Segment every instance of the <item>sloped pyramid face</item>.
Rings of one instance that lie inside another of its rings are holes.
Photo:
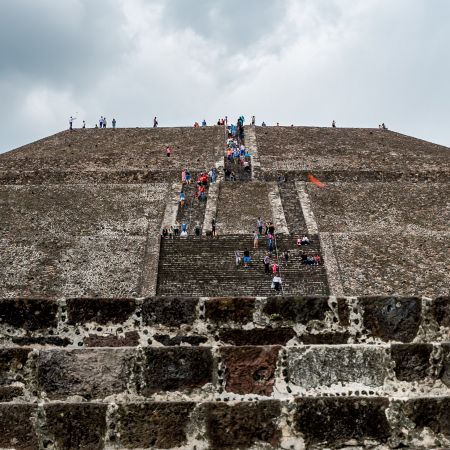
[[[450,229],[450,149],[388,131],[373,129],[332,129],[301,127],[245,127],[244,140],[248,156],[227,158],[227,129],[218,126],[201,128],[91,129],[63,132],[5,154],[0,159],[0,448],[28,449],[237,448],[327,449],[332,448],[450,448]],[[205,186],[204,200],[198,197],[197,174],[216,168],[217,178]],[[186,238],[176,233],[161,239],[161,229],[186,225]],[[273,263],[277,263],[282,281],[280,293],[272,289]],[[236,251],[250,253],[248,267],[236,259]],[[259,216],[265,222],[258,242],[253,241]],[[265,232],[267,221],[275,228],[272,243]],[[182,169],[190,171],[193,183],[182,182]],[[309,245],[297,246],[297,238],[308,237]],[[262,262],[270,254],[269,274]],[[167,145],[173,148],[170,158],[166,154]]]

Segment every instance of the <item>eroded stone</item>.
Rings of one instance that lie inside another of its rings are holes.
[[[210,403],[205,405],[206,427],[206,431],[209,441],[211,449],[230,449],[269,445],[276,448],[280,442],[281,432],[277,424],[277,421],[280,414],[280,401],[260,401],[256,403],[251,403],[243,402],[232,406],[222,403]]]
[[[386,442],[391,432],[385,413],[389,405],[388,399],[377,398],[373,399],[343,398],[296,398],[295,428],[303,435],[307,445],[320,443],[325,447],[336,448],[351,439],[362,445],[365,439],[373,439],[379,442]]]
[[[273,387],[275,380],[275,371],[280,347],[276,346],[272,347],[224,347],[219,350],[226,368],[226,391],[233,392],[239,394],[256,394],[270,396],[273,391]]]
[[[101,335],[91,334],[84,339],[84,344],[88,347],[134,347],[139,345],[139,333],[136,331],[129,331],[124,334],[124,336],[110,334],[105,336]]]
[[[120,404],[118,411],[118,415],[119,425],[117,430],[120,436],[120,446],[124,448],[171,448],[178,447],[186,443],[186,428],[189,418],[189,416],[195,405],[193,402],[151,402],[153,403],[130,404]]]
[[[37,414],[37,405],[13,404],[0,404],[0,448],[13,448],[19,450],[36,450],[38,447],[38,443],[35,426],[35,417]]]
[[[195,348],[185,347],[173,347],[169,348],[144,348],[145,361],[143,372],[144,385],[142,389],[142,395],[150,395],[156,392],[167,391],[181,391],[201,387],[212,381],[212,377],[213,361],[210,348],[202,347]]]
[[[0,384],[4,384],[14,380],[15,376],[22,371],[24,367],[28,360],[29,353],[31,352],[31,349],[25,348],[4,348],[0,350]]]
[[[46,417],[46,422],[49,434],[55,444],[55,448],[62,449],[76,449],[99,450],[104,448],[104,444],[106,429],[106,415],[107,405],[85,403],[87,404],[48,404],[44,406]]]
[[[253,345],[257,346],[260,345],[284,345],[292,338],[297,335],[292,328],[255,328],[250,330],[234,329],[222,329],[219,333],[219,339],[224,342],[238,346]]]
[[[364,311],[363,316],[365,328],[374,336],[378,337],[385,341],[393,340],[403,342],[411,342],[417,334],[418,329],[421,322],[421,299],[417,298],[401,298],[391,297],[387,298],[377,297],[365,297],[359,299],[360,304],[363,305]]]
[[[205,315],[207,319],[214,322],[223,323],[233,322],[240,323],[252,322],[255,303],[255,298],[244,298],[216,298],[208,299],[205,303]]]
[[[395,367],[394,369],[397,379],[401,381],[407,381],[409,382],[423,380],[428,374],[430,366],[430,358],[433,348],[432,344],[393,344],[391,347],[391,357],[395,363]]]
[[[329,311],[328,300],[326,297],[273,297],[268,299],[263,311],[267,315],[275,319],[275,316],[280,316],[283,320],[287,320],[302,324],[306,324],[310,321],[315,320],[323,320],[327,311]]]
[[[440,326],[446,327],[450,327],[450,297],[441,297],[434,300],[431,305],[431,310],[434,318]]]
[[[41,351],[36,362],[36,375],[39,387],[52,399],[58,399],[73,395],[80,395],[88,399],[95,398],[102,398],[125,391],[132,371],[134,353],[129,350],[121,349],[101,349],[47,350]]]
[[[146,299],[142,307],[143,321],[145,325],[164,325],[173,327],[177,327],[183,324],[192,324],[196,317],[196,308],[199,300],[195,298],[183,298],[161,297],[152,298]]]
[[[0,322],[5,323],[14,327],[32,331],[40,329],[52,328],[56,326],[57,320],[57,311],[58,307],[55,301],[47,299],[2,299],[0,302]]]
[[[383,385],[387,372],[387,359],[383,349],[368,347],[338,346],[340,347],[323,347],[289,348],[287,361],[289,381],[294,384],[306,389],[315,388],[324,388],[339,384],[359,383],[364,386],[373,387],[378,387]]]
[[[116,324],[125,322],[135,310],[136,306],[134,300],[130,299],[94,299],[81,298],[77,299],[71,299],[67,300],[68,324],[83,324],[89,322],[93,322],[105,325],[109,323]]]

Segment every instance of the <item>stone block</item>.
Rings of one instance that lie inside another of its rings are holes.
[[[192,346],[197,346],[207,342],[208,338],[205,336],[189,335],[191,336],[176,335],[178,336],[171,337],[168,335],[157,334],[152,337],[160,343],[165,346],[176,346],[184,344],[188,344]]]
[[[206,434],[208,438],[211,449],[261,448],[278,448],[281,436],[281,431],[277,424],[279,418],[281,407],[279,401],[261,401],[254,403],[242,402],[238,404],[232,405],[221,403],[210,403],[205,405],[204,408],[206,419]]]
[[[58,306],[55,301],[47,299],[2,299],[0,302],[0,322],[16,328],[22,328],[31,331],[46,329],[55,327],[57,323],[57,314]]]
[[[141,390],[143,395],[150,395],[156,392],[169,391],[183,391],[201,387],[212,381],[213,360],[210,348],[170,347],[172,348],[144,348],[144,359],[143,378],[144,384]]]
[[[244,324],[252,321],[255,304],[255,299],[242,297],[243,298],[216,298],[208,299],[205,303],[205,315],[208,320],[218,323],[225,323],[234,322]]]
[[[275,373],[280,347],[276,346],[271,347],[225,347],[220,349],[220,354],[223,359],[225,367],[226,391],[240,394],[255,394],[269,396],[272,394],[275,380]]]
[[[397,380],[410,382],[423,380],[428,374],[430,366],[430,358],[433,348],[432,344],[393,344],[391,347],[391,357],[395,364],[394,372],[395,370]]]
[[[139,333],[136,331],[129,331],[122,336],[111,334],[105,336],[103,335],[89,334],[89,336],[84,339],[84,344],[88,347],[134,347],[139,345]]]
[[[128,404],[120,404],[118,410],[118,424],[117,431],[119,436],[120,448],[160,448],[167,449],[181,446],[186,444],[186,428],[189,420],[189,416],[195,405],[193,402],[150,402],[152,403]]]
[[[17,375],[21,373],[24,367],[28,360],[28,356],[32,349],[24,348],[2,348],[0,351],[0,384],[6,384],[11,381],[15,381]]]
[[[404,406],[405,413],[410,420],[416,425],[416,429],[421,430],[425,428],[429,428],[435,433],[442,433],[445,437],[450,437],[450,397],[436,398],[419,398],[408,400]]]
[[[296,409],[294,419],[295,429],[303,435],[308,449],[318,443],[325,448],[341,448],[346,441],[355,440],[358,444],[363,445],[365,440],[369,439],[384,442],[389,438],[391,431],[385,413],[389,405],[388,399],[378,398],[365,399],[355,398],[337,398],[327,397],[325,398],[302,398],[296,399]]]
[[[196,309],[199,299],[192,298],[154,297],[156,298],[152,298],[146,299],[142,307],[143,321],[145,325],[163,325],[173,327],[177,327],[183,324],[191,324],[195,321],[196,315]]]
[[[127,321],[136,308],[135,301],[131,299],[118,299],[114,298],[104,299],[94,299],[81,298],[77,299],[71,299],[67,300],[68,323],[72,325],[83,324],[93,322],[104,325],[109,324],[118,324]]]
[[[4,402],[8,402],[14,399],[23,395],[23,388],[18,386],[1,386],[0,389],[0,403]]]
[[[330,310],[328,303],[328,299],[325,297],[273,297],[268,299],[263,311],[266,314],[270,317],[275,315],[279,316],[284,320],[292,321],[296,323],[306,324],[312,320],[316,320],[320,321],[324,319],[326,312]]]
[[[348,305],[347,300],[346,298],[338,298],[337,301],[338,314],[340,323],[343,326],[349,326],[350,324],[350,309]]]
[[[364,310],[363,317],[364,325],[368,332],[372,335],[380,338],[384,341],[390,341],[411,342],[415,337],[422,319],[421,314],[421,299],[417,298],[402,298],[390,297],[386,298],[380,297],[366,297],[358,299]]]
[[[338,332],[334,333],[307,334],[299,336],[299,340],[305,345],[336,345],[347,344],[350,334],[347,332],[339,333]]]
[[[374,388],[382,386],[387,375],[387,357],[384,349],[365,346],[340,346],[336,347],[321,347],[289,348],[287,361],[289,382],[305,389],[325,388],[342,383],[343,385],[355,383]]]
[[[297,335],[292,328],[284,327],[286,328],[255,328],[250,330],[236,329],[222,329],[219,333],[219,339],[223,342],[237,346],[243,346],[247,345],[251,346],[272,345],[284,345],[291,339]]]
[[[446,343],[441,345],[443,352],[443,359],[441,372],[439,375],[439,377],[444,384],[448,387],[450,388],[450,343]]]
[[[39,448],[35,426],[37,411],[37,405],[17,404],[0,404],[0,448],[20,450],[35,450]]]
[[[29,346],[33,345],[46,346],[57,346],[64,347],[69,345],[73,342],[68,338],[64,338],[57,336],[17,336],[10,339],[15,344],[21,346]]]
[[[434,300],[431,305],[431,310],[434,318],[440,326],[446,327],[450,327],[450,297],[439,297]]]
[[[101,404],[88,404],[90,403],[76,404],[59,403],[57,404],[48,404],[44,405],[48,434],[48,438],[57,449],[67,449],[100,450],[104,448],[104,444],[106,429],[106,415],[107,405]]]
[[[36,362],[36,376],[39,388],[47,393],[50,399],[63,399],[68,396],[79,395],[87,399],[102,398],[125,391],[132,372],[134,354],[131,350],[119,349],[101,349],[47,350],[41,351]]]

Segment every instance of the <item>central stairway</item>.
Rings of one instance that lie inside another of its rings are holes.
[[[181,293],[190,296],[266,296],[274,292],[271,288],[272,274],[264,274],[263,259],[267,252],[264,235],[260,240],[258,249],[253,249],[253,237],[246,235],[228,235],[215,238],[162,239],[161,243],[157,289],[157,295],[177,295]],[[286,236],[277,237],[277,246],[284,294],[311,295],[325,295],[329,293],[324,265],[302,265],[300,254],[313,255],[320,254],[320,243],[317,235],[310,236],[311,245],[297,247],[293,238]],[[240,250],[242,254],[245,249],[249,249],[252,261],[249,268],[235,266],[235,251]],[[283,250],[289,250],[289,261],[287,266],[282,257]],[[277,258],[274,252],[272,262]]]

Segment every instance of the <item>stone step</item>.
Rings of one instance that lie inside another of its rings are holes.
[[[278,184],[282,205],[289,231],[294,235],[301,235],[307,233],[307,228],[295,183],[292,181],[286,181]]]
[[[0,447],[24,450],[42,448],[75,449],[109,449],[198,448],[222,449],[229,448],[310,448],[314,449],[345,448],[350,441],[352,447],[365,448],[368,441],[372,448],[447,448],[450,444],[450,433],[448,425],[448,411],[450,407],[450,397],[428,397],[408,399],[381,397],[377,398],[339,397],[314,397],[308,396],[289,401],[252,399],[235,404],[229,397],[221,401],[143,401],[92,403],[63,402],[33,403],[0,403]],[[396,432],[399,423],[405,424],[401,433]]]

